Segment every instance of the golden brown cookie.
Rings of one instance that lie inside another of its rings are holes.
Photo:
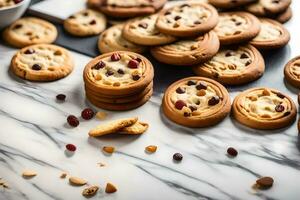
[[[246,11],[250,12],[257,16],[262,16],[262,17],[267,15],[274,14],[282,13],[284,11],[290,6],[291,2],[291,0],[258,0],[257,2],[252,4],[248,5],[245,7]]]
[[[289,61],[285,66],[284,71],[285,78],[289,83],[295,87],[300,88],[300,56],[297,56]]]
[[[133,43],[123,38],[122,34],[123,24],[119,24],[111,27],[103,32],[100,36],[98,40],[98,48],[101,53],[106,53],[116,51],[130,51],[138,53],[142,53],[146,51],[146,47],[139,45]]]
[[[262,56],[257,49],[250,45],[244,45],[246,46],[232,47],[224,47],[210,60],[197,66],[193,67],[195,74],[206,77],[211,78],[223,84],[232,85],[239,85],[251,82],[259,78],[263,75],[265,68],[264,60]]]
[[[38,45],[33,45],[25,47],[16,53],[12,59],[11,64],[11,69],[14,73],[16,75],[23,79],[35,81],[51,81],[59,79],[64,77],[68,75],[72,72],[74,64],[71,56],[69,52],[65,49],[61,47],[55,45],[47,44],[36,44]]]
[[[281,23],[285,23],[291,19],[293,15],[291,7],[288,8],[288,9],[281,13],[276,15],[277,16],[273,16],[272,18]]]
[[[159,14],[156,25],[159,31],[166,34],[175,36],[180,37],[185,37],[196,36],[207,32],[213,29],[217,25],[218,21],[218,14],[215,8],[209,4],[203,3],[184,3],[186,4],[177,5],[165,10]]]
[[[106,16],[101,13],[97,11],[90,9],[85,9],[74,14],[67,18],[64,22],[64,29],[71,34],[77,36],[87,36],[100,34],[101,32],[105,30],[106,26]]]
[[[294,103],[291,98],[283,94],[276,90],[262,87],[260,88],[255,88],[249,89],[241,93],[234,99],[233,106],[233,116],[237,121],[246,126],[257,129],[277,129],[285,127],[291,124],[295,120],[297,111]]]
[[[121,0],[88,0],[87,2],[89,7],[100,10],[100,11],[109,16],[116,18],[128,18],[132,17],[141,16],[154,13],[163,7],[167,0],[125,0],[127,1]]]
[[[263,19],[260,19],[261,25],[261,29],[259,34],[252,40],[250,42],[252,45],[259,49],[273,49],[280,48],[284,46],[288,43],[290,39],[290,35],[288,31],[283,25],[278,22],[277,21],[265,18],[261,18]]]
[[[3,39],[11,45],[17,47],[24,47],[29,45],[46,43],[50,43],[54,42],[57,36],[57,31],[56,27],[52,24],[44,20],[38,18],[32,17],[23,17],[25,18],[18,19],[7,28],[5,30],[3,34]]]
[[[226,88],[217,82],[211,79],[200,77],[187,77],[189,78],[182,79],[174,83],[167,89],[163,98],[162,108],[165,115],[171,120],[181,125],[189,127],[205,127],[213,125],[218,123],[226,117],[230,111],[230,98]]]
[[[239,8],[237,7],[243,6],[254,2],[257,0],[208,0],[208,2],[217,8],[226,9]]]
[[[155,47],[151,48],[151,53],[158,61],[169,64],[176,65],[193,65],[201,63],[206,61],[213,57],[218,51],[219,47],[219,41],[217,35],[212,31],[205,34],[195,39],[191,39],[181,40],[171,44],[160,46]]]
[[[123,37],[129,41],[130,41],[137,44],[144,45],[152,46],[155,45],[162,45],[174,42],[176,39],[175,37],[161,33],[158,30],[155,25],[158,16],[159,15],[156,14],[134,20],[130,21],[126,23],[123,29]]]
[[[260,30],[260,23],[258,19],[253,15],[249,13],[245,12],[225,12],[219,14],[219,21],[217,25],[214,30],[217,34],[219,38],[221,44],[227,45],[229,44],[233,44],[245,42],[250,40],[257,36]]]

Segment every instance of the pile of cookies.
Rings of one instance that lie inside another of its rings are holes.
[[[86,96],[89,101],[97,107],[109,110],[118,110],[118,111],[134,109],[142,105],[148,101],[152,95],[153,91],[153,82],[154,72],[153,67],[149,60],[140,54],[124,51],[117,51],[115,52],[107,53],[97,57],[90,61],[85,67],[83,75],[85,86]]]

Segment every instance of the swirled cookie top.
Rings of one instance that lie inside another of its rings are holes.
[[[219,96],[221,93],[219,89],[215,86],[208,82],[204,81],[189,80],[189,81],[183,83],[177,86],[170,94],[170,98],[173,105],[175,109],[181,114],[186,117],[205,115],[211,111],[217,108],[220,103],[223,99],[223,97]]]
[[[233,14],[224,14],[219,16],[219,21],[217,25],[214,29],[218,36],[224,37],[228,36],[235,35],[239,34],[250,28],[250,25],[247,19],[241,15]]]
[[[200,4],[190,4],[192,5],[187,4],[183,4],[183,5],[173,7],[165,12],[163,18],[161,19],[162,21],[165,25],[166,26],[170,28],[184,28],[186,27],[191,28],[206,22],[211,15],[211,11],[207,8]]]
[[[68,59],[70,59],[68,53],[64,50],[53,45],[48,45],[42,44],[40,45],[36,45],[25,49],[20,51],[21,52],[17,54],[17,58],[16,62],[20,64],[20,66],[24,67],[24,68],[33,70],[38,71],[45,70],[54,71],[66,66],[66,63],[70,63]]]
[[[295,79],[300,80],[300,59],[297,59],[289,65],[289,69],[291,76],[293,76]]]
[[[220,51],[209,61],[203,64],[202,67],[209,69],[211,71],[217,72],[219,74],[234,74],[241,73],[245,70],[246,70],[248,66],[252,63],[252,59],[251,56],[247,50],[247,48],[241,47],[240,47],[236,50],[234,50],[224,49]]]
[[[243,96],[239,100],[240,107],[242,108],[241,112],[246,116],[250,116],[258,120],[274,120],[279,119],[288,115],[291,113],[292,106],[291,103],[288,98],[286,98],[283,94],[264,88],[266,89],[261,89],[253,90],[245,95]]]
[[[0,8],[5,7],[7,7],[12,6],[16,4],[14,0],[0,0]]]
[[[278,39],[282,35],[282,31],[280,27],[274,24],[273,24],[266,20],[261,20],[261,29],[259,33],[253,40],[254,41],[270,41]]]
[[[109,85],[118,87],[119,86],[123,86],[132,84],[141,79],[141,78],[145,71],[146,66],[144,62],[139,58],[133,55],[125,53],[114,53],[110,55],[112,56],[105,57],[100,60],[93,66],[89,69],[88,73],[93,82],[100,85]]]
[[[106,5],[122,7],[128,7],[145,6],[149,6],[153,5],[153,0],[107,0],[106,3]]]

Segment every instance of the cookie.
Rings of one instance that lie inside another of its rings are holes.
[[[105,30],[106,26],[106,16],[101,13],[97,11],[90,9],[87,9],[80,11],[69,17],[64,21],[64,29],[71,34],[77,36],[88,36],[100,34],[101,32]]]
[[[96,97],[90,96],[87,92],[86,95],[87,99],[94,105],[99,108],[112,111],[125,111],[134,109],[139,107],[145,104],[151,97],[153,93],[153,89],[151,89],[147,94],[140,99],[138,99],[138,100],[126,103],[107,103],[99,101],[95,98]]]
[[[107,95],[126,95],[134,93],[137,91],[141,91],[147,87],[153,79],[154,73],[153,67],[149,60],[143,56],[132,52],[119,51],[103,54],[95,58],[87,64],[84,70],[84,78],[85,84],[102,94]]]
[[[69,52],[65,49],[61,47],[55,45],[47,44],[38,44],[23,48],[14,55],[11,62],[11,69],[14,73],[16,75],[24,79],[34,81],[51,81],[59,79],[64,77],[71,73],[74,65],[73,60]]]
[[[252,4],[248,5],[245,7],[246,11],[250,12],[257,16],[261,16],[262,17],[267,15],[278,14],[284,12],[290,6],[291,2],[291,0],[258,0],[257,2]]]
[[[162,45],[174,42],[176,39],[175,37],[161,33],[158,30],[155,25],[158,16],[159,15],[155,14],[139,19],[130,21],[124,26],[123,33],[123,37],[129,41],[130,41],[137,44],[143,45],[147,45],[151,46],[156,45]]]
[[[142,53],[146,51],[146,47],[139,45],[130,42],[124,38],[123,39],[122,32],[123,26],[121,23],[120,25],[116,25],[111,27],[103,32],[100,36],[98,42],[98,48],[101,53],[106,53],[116,51],[130,51],[138,53]]]
[[[273,16],[272,18],[281,23],[285,23],[291,19],[293,14],[292,13],[292,9],[289,7],[288,9],[281,13],[276,15],[277,16]]]
[[[225,45],[234,44],[245,42],[250,40],[257,36],[260,30],[260,23],[258,19],[256,17],[249,13],[245,12],[225,12],[219,14],[219,20],[218,24],[215,28],[214,30],[217,34],[219,38],[221,44]]]
[[[289,83],[295,87],[300,88],[300,56],[297,56],[289,61],[285,66],[284,71],[285,78]]]
[[[115,120],[104,124],[102,124],[89,131],[89,136],[96,137],[109,134],[114,133],[124,128],[132,125],[138,121],[138,118],[136,117],[132,118],[128,118]]]
[[[9,0],[0,0],[0,8],[9,7],[17,4],[18,2],[19,1]]]
[[[18,48],[24,47],[29,45],[45,43],[50,43],[54,42],[57,36],[57,31],[56,27],[52,24],[44,20],[38,18],[30,17],[25,17],[17,20],[7,28],[5,30],[3,34],[3,37],[6,42],[15,47],[20,47]]]
[[[160,46],[154,47],[150,49],[152,56],[159,61],[167,64],[176,65],[193,65],[201,63],[206,61],[213,57],[218,51],[220,45],[219,43],[218,36],[212,31],[207,33],[203,36],[197,37],[199,38],[193,39],[181,40],[171,44]]]
[[[246,45],[233,48],[225,47],[223,48],[210,60],[197,66],[193,67],[193,70],[197,75],[206,77],[211,78],[223,84],[230,85],[239,85],[251,82],[259,78],[263,75],[265,69],[265,65],[264,60],[262,56],[257,49],[250,45]]]
[[[217,8],[223,9],[227,9],[238,8],[238,7],[246,5],[252,3],[256,2],[258,0],[208,0],[208,2]]]
[[[231,104],[230,103],[230,98],[226,88],[214,80],[202,77],[187,77],[189,78],[182,79],[176,82],[169,86],[164,95],[162,104],[162,108],[165,115],[171,120],[178,124],[189,127],[205,127],[217,124],[227,116],[230,111]]]
[[[88,0],[87,4],[88,4],[89,7],[100,10],[100,11],[109,16],[116,18],[129,18],[139,16],[141,16],[154,13],[163,7],[167,0],[125,0],[127,1],[121,0]]]
[[[260,19],[261,25],[261,30],[257,37],[256,37],[249,43],[259,49],[273,49],[280,48],[284,46],[288,43],[290,39],[290,35],[288,31],[283,25],[278,22],[277,21],[265,18],[261,18],[263,19]]]
[[[208,32],[216,26],[218,22],[218,14],[215,8],[209,4],[203,3],[186,3],[169,8],[159,14],[156,24],[157,29],[161,32],[166,34],[175,36],[180,37],[185,37],[196,36]]]
[[[234,99],[233,106],[233,116],[237,121],[246,126],[256,129],[277,129],[285,127],[292,123],[295,120],[297,111],[294,103],[292,99],[276,90],[262,87],[260,88],[255,88],[249,89],[245,91],[240,94]]]
[[[138,135],[143,133],[146,132],[149,126],[149,124],[143,122],[137,121],[137,122],[130,126],[124,128],[119,131],[120,135],[121,134]]]

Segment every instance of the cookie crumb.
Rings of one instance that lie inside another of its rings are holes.
[[[105,152],[111,154],[115,151],[115,148],[111,146],[105,146],[101,149]]]
[[[22,174],[23,177],[26,178],[30,178],[36,176],[37,174],[35,171],[31,170],[24,170]]]
[[[107,193],[113,193],[117,191],[117,189],[113,184],[109,183],[107,183],[105,191]]]
[[[100,120],[103,120],[107,118],[107,113],[105,112],[97,112],[96,114],[96,118]]]
[[[72,185],[82,186],[80,185],[84,185],[88,182],[87,181],[81,178],[77,177],[71,177],[70,176],[69,181]]]
[[[61,173],[60,178],[64,179],[65,177],[66,179],[67,173],[66,172],[62,172],[62,175]]]
[[[94,196],[97,192],[99,188],[98,186],[91,186],[87,188],[86,188],[82,191],[82,195],[88,197]]]
[[[145,147],[146,152],[151,153],[155,153],[157,150],[157,146],[153,145],[148,145],[150,146]]]
[[[106,165],[106,164],[100,162],[96,164],[98,164],[98,166],[103,167],[107,166]]]

